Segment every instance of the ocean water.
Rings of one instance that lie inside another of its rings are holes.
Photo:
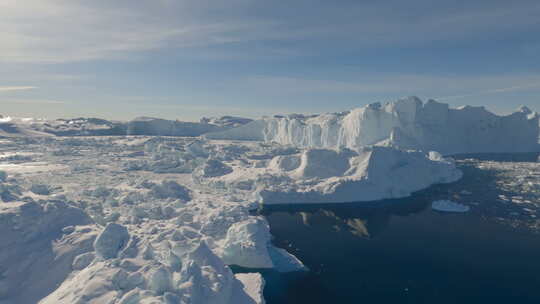
[[[466,174],[463,179],[453,184],[433,186],[408,198],[367,203],[300,206],[274,206],[261,210],[270,223],[275,245],[286,249],[297,256],[310,268],[310,272],[282,274],[271,272],[263,273],[267,281],[265,296],[268,304],[306,303],[540,303],[540,235],[537,217],[540,213],[540,163],[536,163],[539,154],[503,154],[497,155],[457,155],[458,165]],[[431,202],[438,199],[449,199],[471,206],[471,212],[459,214],[440,213],[431,209]]]

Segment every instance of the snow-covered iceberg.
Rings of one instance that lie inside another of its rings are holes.
[[[222,187],[254,193],[253,199],[265,204],[312,203],[335,203],[368,201],[409,196],[413,192],[426,188],[433,184],[454,182],[463,175],[456,167],[452,159],[446,159],[436,152],[427,153],[411,151],[403,151],[388,147],[367,147],[358,150],[342,149],[308,149],[295,153],[275,156],[264,165],[253,169],[253,165],[241,166],[237,164],[229,174],[199,180],[217,187]]]
[[[169,120],[149,117],[140,117],[127,122],[127,135],[148,135],[171,136],[199,136],[205,133],[221,130],[224,128],[213,124],[193,122],[186,122]]]
[[[203,118],[198,122],[186,122],[175,120],[170,120],[148,117],[140,117],[130,121],[127,124],[127,135],[148,135],[171,136],[199,136],[206,133],[222,131],[241,126],[252,121],[250,119],[228,116],[224,116],[222,117]]]
[[[328,148],[338,148],[342,147],[355,148],[370,145],[392,146],[402,149],[410,149],[428,151],[438,151],[444,154],[495,152],[526,152],[538,150],[539,125],[539,116],[524,106],[508,116],[498,116],[488,111],[483,107],[474,107],[468,106],[452,109],[449,105],[431,100],[424,103],[415,96],[384,104],[375,103],[345,112],[306,116],[296,114],[263,118],[234,129],[206,134],[205,138],[216,139],[257,140],[301,147]]]

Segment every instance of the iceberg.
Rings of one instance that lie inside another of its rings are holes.
[[[424,103],[418,97],[411,97],[384,104],[375,103],[345,112],[306,116],[297,114],[283,116],[265,117],[237,128],[203,135],[209,139],[257,140],[301,147],[334,149],[345,147],[353,149],[371,145],[391,146],[401,149],[409,149],[427,151],[437,151],[445,155],[463,153],[502,152],[529,152],[538,151],[539,125],[539,115],[525,107],[521,107],[515,112],[506,116],[498,116],[481,107],[466,106],[453,109],[446,104],[430,100]]]
[[[402,151],[389,147],[374,146],[353,150],[345,148],[336,150],[332,149],[308,148],[293,154],[276,156],[256,169],[249,163],[244,166],[235,165],[233,172],[223,176],[203,178],[200,182],[218,187],[222,187],[236,191],[246,191],[246,195],[252,194],[252,199],[264,204],[332,203],[357,202],[406,197],[417,191],[424,189],[434,184],[453,182],[461,178],[462,172],[457,169],[452,159],[443,157],[437,152]]]

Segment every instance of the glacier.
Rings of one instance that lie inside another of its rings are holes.
[[[370,145],[392,146],[401,149],[410,149],[428,151],[437,151],[445,155],[463,153],[500,152],[521,152],[538,151],[539,125],[539,115],[525,107],[521,107],[515,112],[506,116],[498,116],[481,107],[466,106],[453,109],[446,104],[430,100],[424,103],[418,97],[411,97],[384,104],[374,103],[350,111],[309,116],[296,114],[282,116],[266,117],[249,123],[240,127],[224,131],[205,134],[207,139],[257,140],[301,147],[322,148],[337,148],[346,147],[352,149]]]

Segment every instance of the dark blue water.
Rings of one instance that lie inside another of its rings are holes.
[[[305,273],[279,274],[275,272],[266,272],[265,296],[268,304],[305,303],[535,303],[540,303],[540,236],[537,232],[508,223],[504,218],[510,207],[497,203],[497,198],[502,192],[497,185],[497,175],[493,172],[477,169],[472,163],[459,164],[466,176],[460,181],[449,185],[439,185],[417,193],[410,198],[369,203],[285,207],[273,206],[262,211],[269,221],[275,245],[286,249],[297,256],[312,271]],[[430,203],[437,199],[451,199],[466,203],[473,203],[471,212],[462,214],[443,214],[431,210]],[[537,155],[476,156],[480,159],[532,161],[537,159]],[[463,196],[463,189],[472,192]],[[520,221],[519,217],[509,222]]]

